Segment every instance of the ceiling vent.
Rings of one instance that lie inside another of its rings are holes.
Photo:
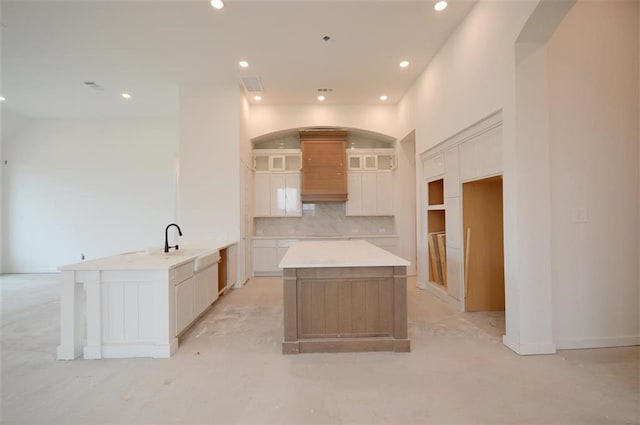
[[[319,88],[316,90],[320,93],[324,93],[331,92],[334,90],[331,88]]]
[[[86,81],[85,80],[84,85],[93,89],[103,91],[104,89],[104,88],[95,82],[91,81]]]
[[[240,78],[244,87],[247,92],[252,93],[263,92],[263,88],[260,81],[260,78],[256,76],[244,76]]]

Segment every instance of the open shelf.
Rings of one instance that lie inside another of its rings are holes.
[[[428,206],[435,205],[444,205],[444,179],[440,179],[428,183]]]
[[[446,227],[444,196],[444,179],[439,179],[428,183],[428,204],[427,208],[428,236],[429,276],[429,280],[446,289],[447,282],[446,275],[446,235],[445,231]]]

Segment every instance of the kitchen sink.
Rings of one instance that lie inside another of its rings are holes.
[[[216,263],[220,260],[220,256],[219,251],[206,248],[190,248],[188,247],[183,249],[172,250],[167,253],[164,252],[162,248],[152,248],[147,250],[146,254],[166,257],[171,256],[176,256],[195,257],[194,262],[194,272],[204,269]]]

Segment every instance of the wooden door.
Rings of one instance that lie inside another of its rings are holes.
[[[463,184],[463,219],[465,258],[465,311],[505,311],[504,273],[503,222],[502,191],[502,177],[494,177]]]

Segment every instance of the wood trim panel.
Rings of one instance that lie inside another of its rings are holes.
[[[398,267],[353,267],[284,269],[284,338],[282,348],[284,354],[311,352],[380,351],[410,351],[410,344],[407,335],[406,266]]]
[[[285,306],[295,306],[297,303],[297,287],[296,282],[295,269],[284,269],[283,286],[283,301]],[[296,309],[286,308],[284,310],[284,341],[297,341],[298,337],[297,328],[297,313]]]
[[[347,189],[346,158],[346,131],[301,131],[300,135],[302,158],[301,183],[301,202],[339,202],[346,201],[348,197]]]
[[[347,130],[300,130],[300,141],[313,140],[333,140],[346,141],[347,135]]]

